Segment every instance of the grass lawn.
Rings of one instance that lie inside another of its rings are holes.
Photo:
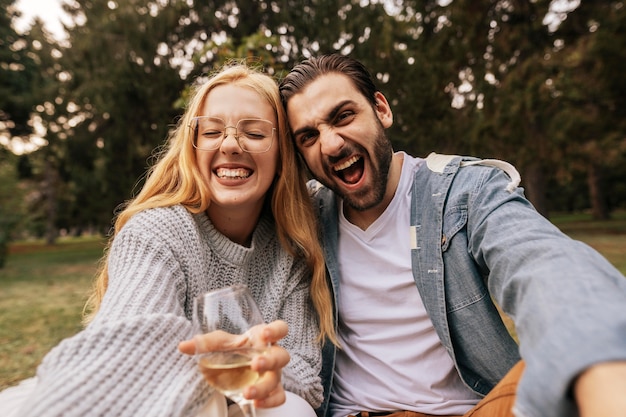
[[[587,214],[565,215],[560,215],[552,216],[551,219],[561,230],[573,238],[585,242],[601,253],[618,269],[626,276],[626,211],[621,211],[613,214],[611,219],[607,221],[593,221]]]
[[[81,316],[83,307],[105,245],[104,238],[75,238],[60,240],[55,246],[47,246],[39,242],[23,242],[12,244],[6,267],[0,270],[0,390],[17,383],[24,378],[32,376],[44,355],[61,340],[81,330]],[[609,222],[593,222],[585,215],[574,215],[554,216],[551,220],[567,234],[592,246],[610,260],[626,276],[626,212],[616,214]]]
[[[0,269],[0,390],[16,383],[25,378],[34,375],[35,370],[44,355],[61,340],[81,330],[81,316],[83,307],[106,242],[99,238],[81,238],[79,239],[63,239],[53,246],[47,246],[39,242],[17,243],[11,246],[9,257],[4,269]]]

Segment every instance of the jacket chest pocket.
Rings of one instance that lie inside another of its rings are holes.
[[[446,252],[450,245],[453,238],[463,230],[465,230],[468,218],[467,205],[457,205],[447,210],[444,216],[443,223],[441,241],[441,248],[442,252]]]
[[[447,309],[448,313],[454,313],[458,315],[468,314],[466,318],[471,320],[472,315],[476,313],[475,309],[480,303],[489,301],[488,292],[485,282],[478,266],[469,252],[467,231],[468,213],[467,205],[459,204],[448,209],[445,214],[443,223],[442,244],[442,253],[444,260],[444,280]]]

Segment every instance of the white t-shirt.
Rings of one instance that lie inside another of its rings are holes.
[[[383,214],[365,231],[347,221],[340,206],[339,245],[340,272],[342,278],[338,301],[339,315],[339,339],[343,348],[338,350],[333,389],[331,393],[331,412],[333,417],[342,417],[364,410],[384,411],[407,410],[431,414],[462,415],[481,399],[463,384],[454,367],[452,360],[441,343],[427,314],[415,284],[411,266],[409,226],[410,222],[411,190],[413,175],[424,161],[405,154],[399,186],[392,201]]]

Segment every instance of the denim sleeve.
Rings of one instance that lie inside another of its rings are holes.
[[[594,363],[626,359],[626,278],[596,251],[582,242],[572,240],[538,213],[524,196],[521,187],[510,192],[505,189],[510,180],[501,170],[485,167],[468,167],[460,170],[455,180],[470,186],[472,190],[468,197],[468,249],[481,268],[487,272],[489,292],[505,312],[514,320],[522,357],[526,363],[526,370],[520,382],[516,407],[518,415],[542,417],[549,416],[576,416],[577,412],[570,390],[572,382],[580,372]]]

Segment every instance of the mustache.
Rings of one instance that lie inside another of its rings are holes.
[[[341,161],[346,159],[352,155],[363,152],[356,146],[351,145],[349,146],[344,146],[339,153],[340,154],[328,156],[325,158],[327,163],[330,165],[334,165]]]

